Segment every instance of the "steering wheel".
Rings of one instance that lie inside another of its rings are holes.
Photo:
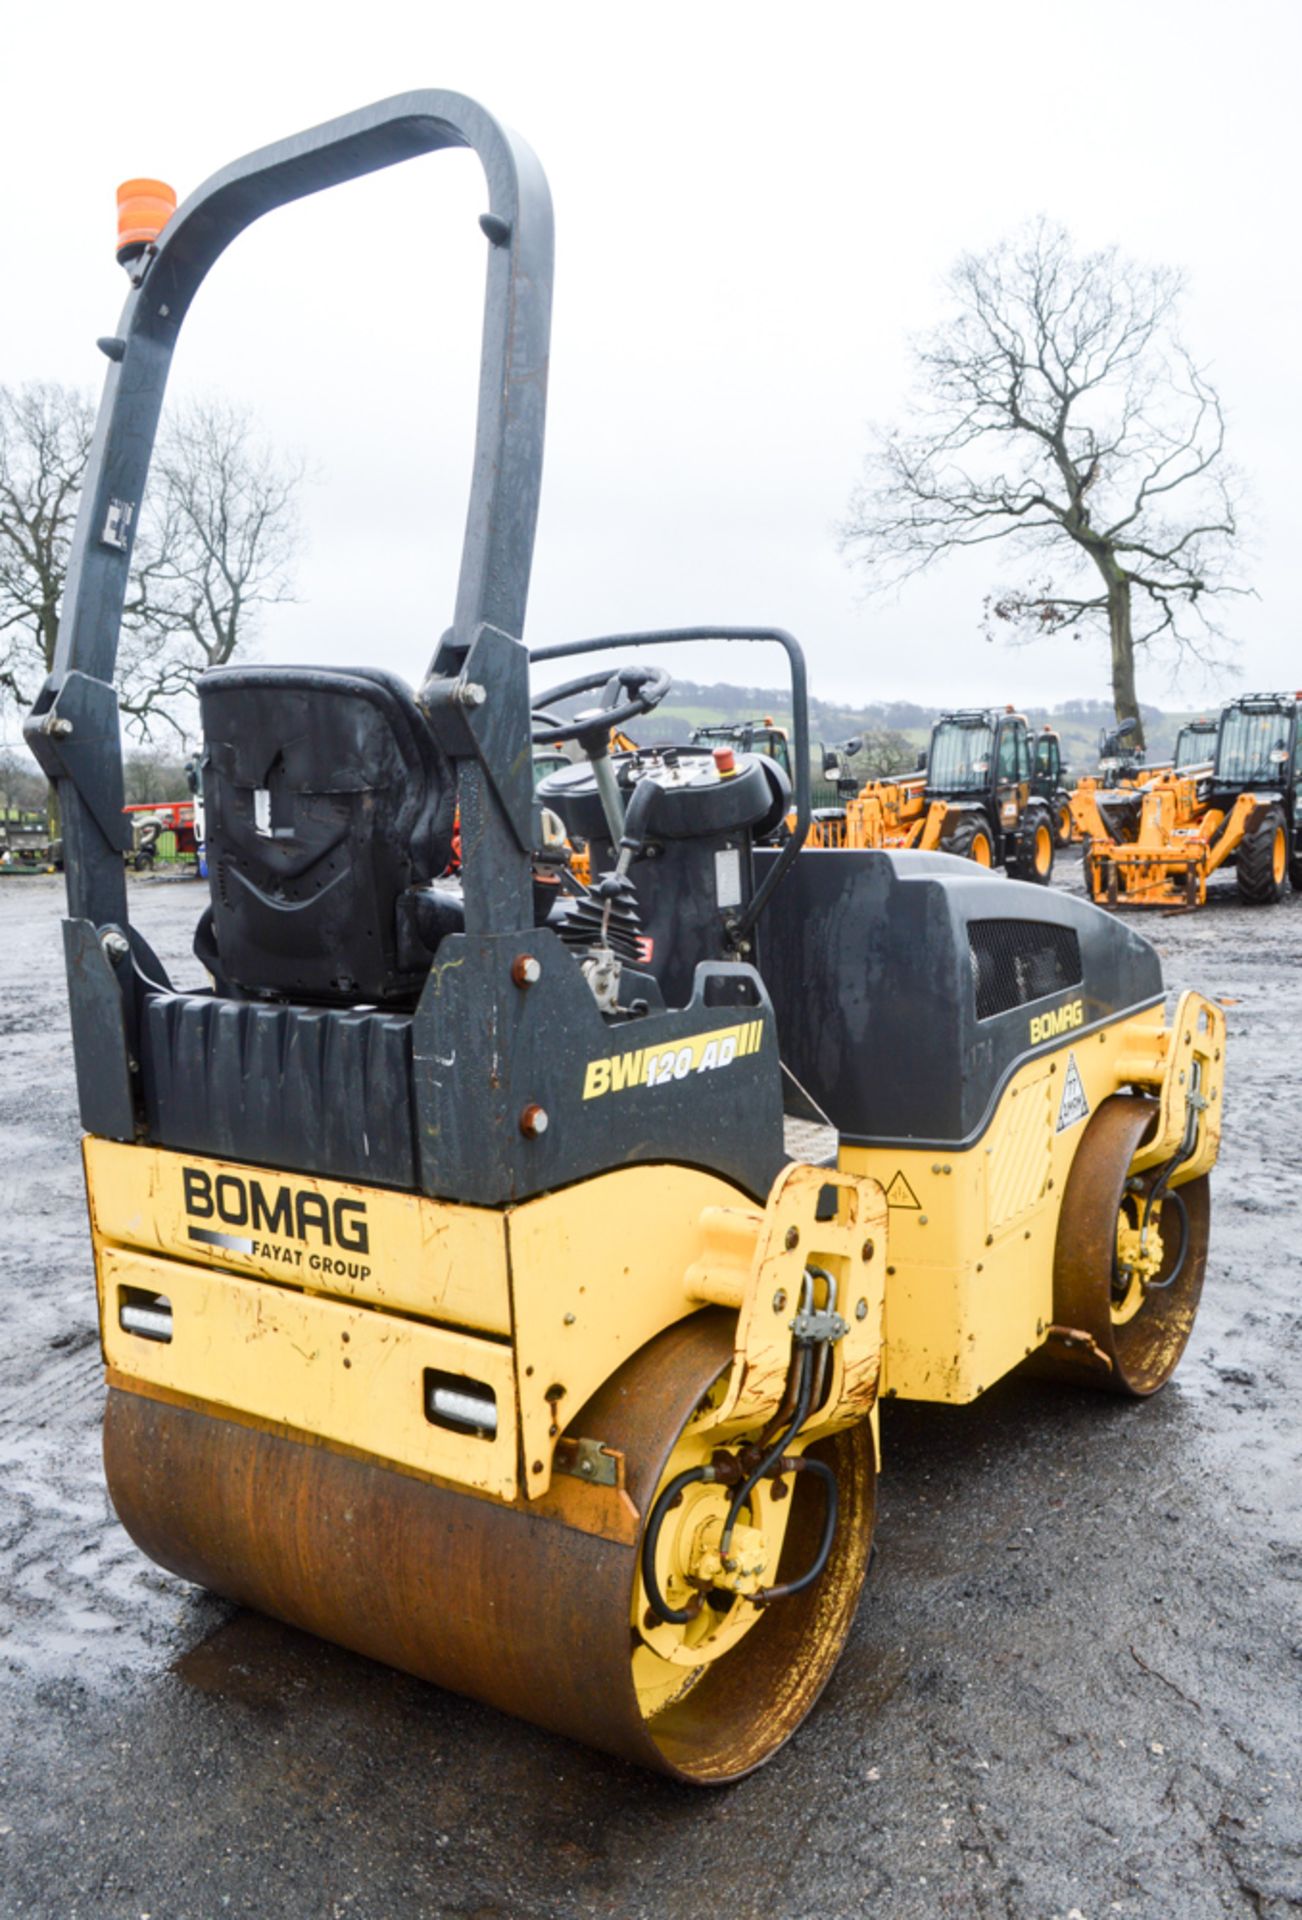
[[[591,742],[604,748],[610,731],[657,707],[668,693],[672,681],[668,671],[654,666],[628,665],[611,672],[601,671],[560,684],[532,701],[532,739],[535,746],[577,741],[591,753]],[[599,706],[565,722],[547,710],[557,703],[585,693],[601,693]]]

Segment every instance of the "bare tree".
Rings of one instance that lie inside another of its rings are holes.
[[[156,450],[136,543],[120,641],[118,681],[122,709],[131,731],[148,740],[163,722],[174,734],[186,734],[197,677],[208,666],[222,664],[255,636],[263,609],[289,598],[300,536],[296,502],[303,465],[274,453],[260,440],[248,414],[220,401],[196,402],[167,419]],[[86,395],[55,383],[41,382],[0,389],[0,703],[25,712],[51,668],[73,528],[93,430],[94,409]]]
[[[18,746],[0,745],[0,820],[16,814],[42,808],[45,801],[45,782],[26,750]]]
[[[0,696],[23,712],[29,707],[53,662],[61,598],[82,480],[93,434],[93,410],[87,396],[54,383],[35,382],[16,389],[0,386]]]
[[[176,750],[165,746],[140,749],[124,756],[124,789],[127,804],[153,804],[185,797],[188,790],[186,761]]]
[[[867,727],[862,734],[862,748],[856,760],[862,762],[866,778],[887,778],[916,769],[919,750],[905,734],[888,727]]]
[[[1174,332],[1183,281],[1177,272],[1126,261],[1115,248],[1078,255],[1064,229],[1043,220],[982,256],[963,256],[949,278],[957,310],[916,348],[918,391],[905,427],[878,433],[842,530],[843,549],[866,570],[872,588],[891,588],[958,550],[1010,540],[1023,556],[1028,578],[991,594],[985,606],[988,638],[1005,625],[1018,637],[1100,629],[1108,635],[1115,715],[1143,727],[1135,687],[1135,651],[1162,641],[1204,657],[1222,636],[1208,603],[1216,596],[1246,592],[1232,577],[1233,544],[1239,531],[1235,477],[1224,460],[1224,417],[1219,395]]]
[[[201,673],[226,663],[255,637],[265,608],[291,600],[293,567],[302,540],[296,500],[304,477],[303,462],[278,454],[259,438],[249,412],[219,400],[196,402],[169,419],[154,458],[136,550],[135,593],[124,623],[121,705],[140,735],[151,738],[160,720],[180,732]]]

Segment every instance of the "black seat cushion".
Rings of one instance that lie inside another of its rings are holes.
[[[404,893],[441,873],[449,863],[455,803],[455,777],[405,683],[380,670],[252,666],[212,670],[198,683],[204,738],[203,782],[212,925],[222,978],[244,991],[335,1004],[400,1004],[418,993],[426,969],[399,940],[398,903]]]

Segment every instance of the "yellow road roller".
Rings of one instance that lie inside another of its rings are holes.
[[[115,1510],[143,1551],[177,1575],[393,1665],[691,1783],[726,1783],[766,1760],[810,1711],[851,1628],[871,1545],[882,1395],[963,1403],[1031,1356],[1078,1382],[1145,1396],[1170,1376],[1190,1330],[1203,1278],[1223,1071],[1222,1016],[1194,993],[1167,1014],[1153,948],[1094,908],[927,852],[802,852],[810,817],[808,713],[801,649],[776,628],[633,632],[528,652],[522,639],[542,463],[552,266],[551,209],[530,150],[469,99],[424,91],[388,100],[250,155],[215,175],[176,210],[153,184],[128,211],[120,253],[132,287],[114,335],[52,673],[25,725],[35,756],[60,786],[69,902],[65,951],[106,1374],[105,1460]],[[455,609],[418,690],[380,666],[228,665],[200,685],[209,898],[194,936],[212,986],[181,991],[129,917],[115,659],[133,542],[172,351],[207,270],[241,229],[287,202],[426,152],[470,147],[485,172],[486,297],[476,450]],[[791,678],[795,793],[772,758],[722,745],[628,747],[671,683],[657,656],[700,638],[783,648]],[[783,1128],[792,1111],[823,1118],[839,1139],[825,1165],[790,1158]],[[574,750],[534,791],[534,747]],[[778,847],[763,846],[794,801],[795,831]]]

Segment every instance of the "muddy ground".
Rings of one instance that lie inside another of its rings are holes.
[[[115,1522],[101,1483],[97,1430],[102,1399],[61,962],[57,881],[0,881],[0,1186],[6,1231],[0,1362],[0,1915],[72,1920],[211,1920],[211,1916],[479,1920],[727,1914],[730,1920],[836,1920],[840,1916],[1279,1918],[1302,1904],[1302,1507],[1297,1398],[1302,1372],[1298,1179],[1302,897],[1267,912],[1239,908],[1230,882],[1200,916],[1151,921],[1172,988],[1194,983],[1227,999],[1233,1053],[1204,1308],[1181,1373],[1159,1400],[1141,1407],[1010,1380],[967,1409],[887,1406],[878,1557],[850,1643],[823,1703],[797,1739],[760,1774],[724,1793],[682,1790],[208,1598],[144,1562]],[[168,963],[183,963],[199,901],[193,884],[140,881],[133,911]]]

